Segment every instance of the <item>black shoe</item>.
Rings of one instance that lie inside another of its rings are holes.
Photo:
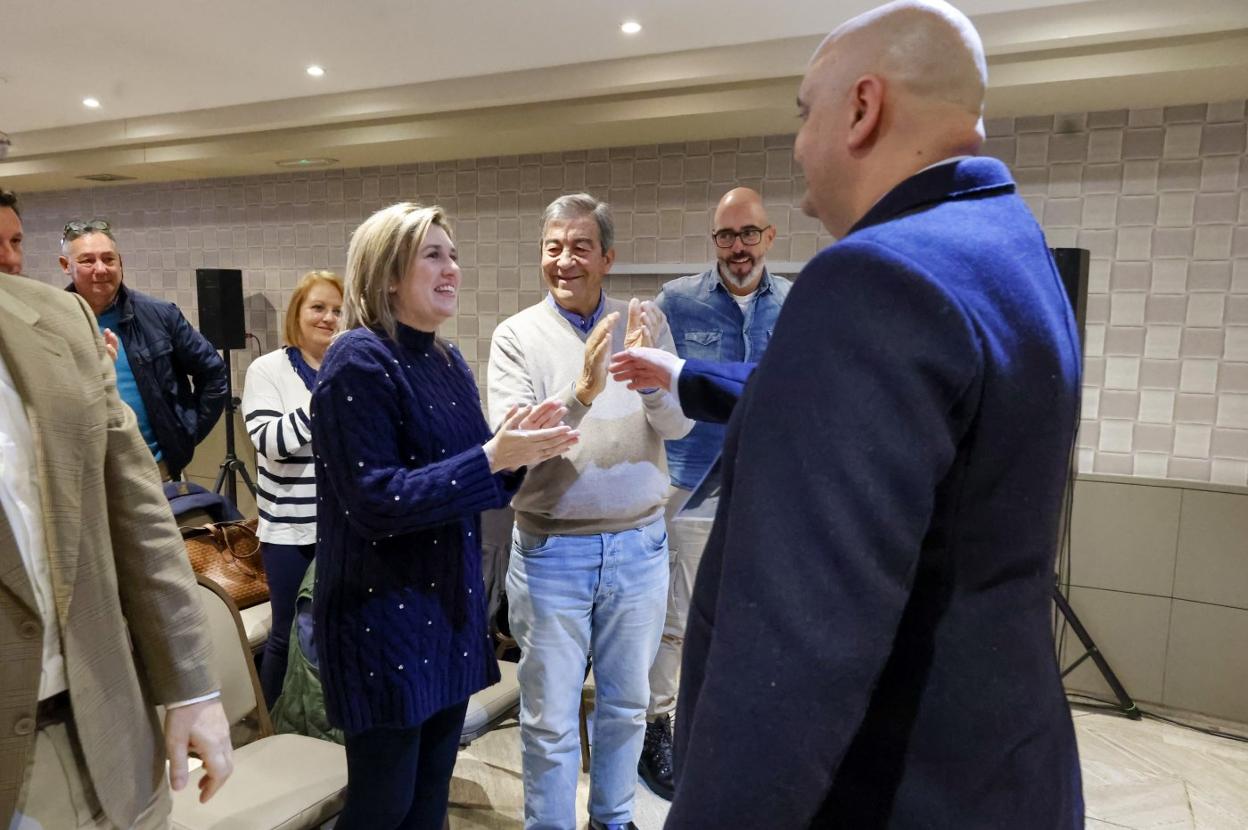
[[[591,817],[589,824],[590,830],[605,830],[606,826],[605,824],[592,818]],[[631,821],[627,825],[627,830],[638,830],[637,826]]]
[[[665,714],[657,717],[655,721],[647,723],[642,751],[638,765],[639,774],[650,790],[660,797],[668,801],[672,800],[674,792],[672,759],[673,745],[670,718]]]

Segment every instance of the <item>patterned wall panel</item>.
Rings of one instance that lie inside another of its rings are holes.
[[[63,281],[56,259],[60,228],[67,219],[105,217],[116,227],[130,285],[177,302],[196,322],[195,267],[243,268],[249,328],[258,338],[250,353],[234,356],[239,380],[252,356],[279,346],[280,319],[298,275],[312,268],[342,269],[350,231],[372,211],[403,198],[444,205],[454,219],[465,273],[459,313],[441,332],[457,343],[483,383],[491,331],[500,320],[542,297],[538,242],[540,210],[564,192],[587,190],[612,203],[617,226],[617,263],[682,264],[689,273],[704,269],[713,257],[708,234],[713,207],[724,192],[741,183],[761,190],[778,233],[772,260],[804,261],[833,239],[796,207],[805,185],[792,156],[792,136],[769,136],[369,168],[29,194],[24,201],[29,272],[52,283]],[[1011,165],[1024,197],[1056,246],[1083,246],[1092,253],[1079,470],[1237,484],[1248,484],[1248,160],[1244,101],[1160,109],[1083,113],[989,121],[986,151]],[[608,291],[615,296],[654,296],[665,277],[629,273],[608,279]]]

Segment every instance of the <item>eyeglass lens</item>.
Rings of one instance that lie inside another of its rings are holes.
[[[739,237],[744,245],[751,245],[758,244],[761,240],[763,229],[752,227],[748,227],[738,231],[727,229],[716,231],[713,235],[717,247],[728,248],[734,244],[735,240]]]

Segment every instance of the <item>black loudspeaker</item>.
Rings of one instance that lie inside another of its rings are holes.
[[[196,270],[200,331],[206,339],[218,349],[242,349],[246,347],[246,333],[241,270],[201,268]]]
[[[1067,293],[1076,320],[1077,330],[1082,340],[1086,322],[1086,316],[1090,259],[1090,251],[1082,248],[1052,248],[1051,252]]]

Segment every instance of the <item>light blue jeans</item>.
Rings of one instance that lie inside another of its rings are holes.
[[[664,623],[668,582],[667,537],[662,519],[641,528],[613,533],[572,536],[536,536],[515,528],[507,580],[510,627],[522,651],[518,671],[521,690],[520,718],[525,798],[525,827],[529,830],[574,830],[577,826],[575,799],[580,758],[578,716],[587,656],[592,653],[596,688],[589,807],[591,817],[606,824],[631,821],[649,692],[648,673],[658,649]]]

